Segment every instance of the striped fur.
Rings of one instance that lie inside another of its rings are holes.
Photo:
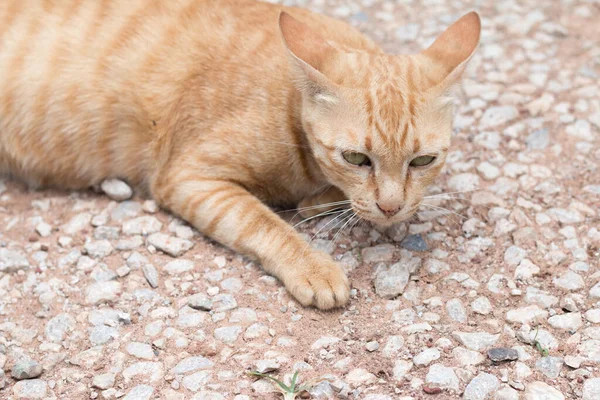
[[[301,303],[326,309],[345,304],[349,297],[349,283],[341,269],[328,255],[310,249],[298,234],[264,204],[316,206],[322,200],[352,199],[352,208],[359,216],[386,225],[408,217],[421,200],[424,189],[441,170],[450,141],[451,111],[447,98],[448,88],[458,80],[479,39],[479,18],[471,12],[448,29],[431,47],[418,55],[389,56],[349,25],[303,10],[247,0],[4,0],[0,4],[0,171],[23,179],[33,185],[86,188],[110,177],[122,178],[151,194],[161,205],[188,220],[203,233],[240,252],[259,260],[268,272],[278,277]],[[342,158],[343,150],[367,153],[374,163],[372,168],[353,167]],[[409,160],[424,154],[439,157],[430,168],[410,169]],[[396,216],[386,217],[376,205],[402,208]]]

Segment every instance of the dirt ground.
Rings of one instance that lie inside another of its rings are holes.
[[[284,1],[349,21],[380,43],[388,52],[415,52],[429,44],[452,21],[474,8],[482,15],[482,43],[458,95],[454,139],[448,164],[430,192],[429,204],[409,223],[383,232],[365,223],[338,233],[328,219],[308,222],[298,227],[318,247],[329,250],[347,268],[354,290],[349,306],[329,313],[300,307],[275,279],[265,275],[258,266],[207,239],[141,197],[119,203],[95,192],[30,191],[19,182],[0,182],[0,399],[272,399],[281,398],[270,381],[247,376],[247,371],[260,370],[288,380],[295,370],[311,390],[303,397],[380,400],[393,399],[600,399],[600,55],[600,1],[565,1],[329,0]],[[398,279],[408,264],[414,269],[407,284]]]

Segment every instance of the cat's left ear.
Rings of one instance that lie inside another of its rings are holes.
[[[423,55],[432,61],[439,72],[438,83],[442,86],[451,86],[459,80],[479,44],[481,28],[481,23],[479,15],[475,12],[470,12],[459,19],[443,32],[435,41],[432,45],[421,53]]]
[[[309,95],[315,100],[331,103],[337,100],[335,83],[330,80],[326,75],[328,65],[337,55],[338,51],[305,24],[285,12],[281,12],[279,18],[279,25],[282,37],[291,59],[291,68],[294,80],[299,90]]]

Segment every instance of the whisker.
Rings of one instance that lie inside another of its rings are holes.
[[[352,214],[346,221],[344,225],[340,228],[334,236],[332,240],[332,243],[336,243],[335,242],[337,238],[346,226],[353,221],[354,218],[357,217],[356,214]]]
[[[448,216],[451,214],[455,215],[464,220],[468,219],[467,217],[448,209],[441,207],[436,206],[429,204],[422,203],[421,205],[424,206],[429,207],[442,213],[441,214],[441,215]],[[460,222],[450,218],[454,223],[460,224]]]
[[[425,196],[422,198],[433,198],[441,196],[449,195],[453,194],[470,193],[483,190],[484,189],[474,189],[470,190],[460,191],[449,192],[431,195],[429,196]]]
[[[310,217],[307,218],[292,226],[295,228],[301,224],[309,221],[316,218],[333,214],[340,213],[344,214],[345,213],[350,210],[346,209],[344,209],[340,210],[337,209],[333,210],[328,210],[314,216]]]
[[[303,207],[292,209],[283,210],[276,213],[283,213],[296,211],[299,212],[304,211],[321,208],[332,206],[348,204],[352,202],[349,200],[345,200],[343,201],[334,202],[323,204],[315,205],[313,206]]]
[[[342,211],[340,215],[337,216],[330,221],[318,230],[310,239],[307,243],[307,244],[303,252],[303,254],[310,245],[310,244],[314,239],[321,231],[339,218],[343,216],[347,213],[352,211],[352,209],[349,209]],[[343,221],[346,218],[344,217]]]

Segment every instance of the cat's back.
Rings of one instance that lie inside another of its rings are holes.
[[[346,24],[303,10],[250,0],[2,0],[0,4],[0,173],[8,171],[43,184],[78,187],[96,183],[108,176],[116,175],[138,182],[144,181],[152,154],[148,144],[155,139],[156,126],[161,126],[189,86],[185,84],[194,78],[206,93],[200,100],[227,109],[253,104],[267,90],[285,93],[293,85],[286,76],[287,59],[276,21],[283,8],[333,41],[355,48],[373,47],[372,43]]]

